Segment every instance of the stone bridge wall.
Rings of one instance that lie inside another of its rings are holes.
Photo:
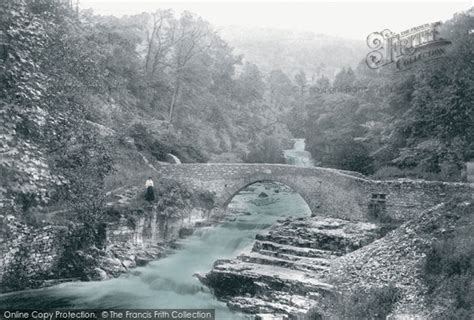
[[[383,203],[385,214],[392,218],[399,220],[405,220],[415,213],[433,206],[445,200],[454,193],[474,195],[474,184],[415,181],[377,181],[371,180],[357,173],[326,168],[314,167],[309,168],[274,164],[210,164],[194,164],[164,165],[160,167],[160,172],[163,177],[175,179],[194,189],[204,189],[215,193],[217,198],[217,208],[224,209],[235,194],[248,185],[261,181],[276,181],[285,184],[298,192],[307,203],[313,214],[356,220],[368,220],[370,208],[374,201]]]
[[[386,200],[387,212],[391,218],[403,221],[409,219],[415,214],[428,209],[436,205],[449,200],[454,196],[459,196],[464,198],[468,197],[474,200],[474,184],[464,183],[452,183],[435,181],[411,180],[397,180],[393,181],[373,181],[372,186],[372,194],[378,193],[382,193],[386,194]]]

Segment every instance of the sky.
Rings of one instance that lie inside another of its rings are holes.
[[[218,28],[229,26],[256,27],[282,29],[288,29],[296,31],[308,31],[346,38],[365,40],[368,34],[377,31],[388,29],[396,33],[427,23],[447,20],[456,12],[465,11],[473,7],[473,0],[435,1],[418,0],[414,1],[403,0],[399,1],[337,1],[317,1],[295,2],[269,1],[228,1],[224,0],[203,2],[199,1],[172,1],[142,0],[135,1],[125,0],[79,0],[82,9],[91,8],[98,14],[120,16],[171,8],[178,13],[186,10],[196,13]]]

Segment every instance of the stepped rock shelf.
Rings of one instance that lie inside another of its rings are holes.
[[[380,229],[376,224],[320,217],[310,217],[306,218],[287,218],[279,221],[266,232],[258,235],[252,249],[231,260],[217,260],[211,271],[206,274],[196,274],[202,283],[209,287],[217,298],[226,302],[231,309],[259,315],[256,319],[304,319],[309,310],[327,295],[331,293],[333,288],[328,281],[328,272],[332,261],[345,254],[351,252],[368,244],[380,237]]]

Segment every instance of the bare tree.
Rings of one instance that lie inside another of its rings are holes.
[[[174,44],[174,54],[171,65],[172,71],[174,77],[173,92],[169,109],[169,122],[173,122],[173,117],[183,82],[183,77],[190,63],[194,58],[208,50],[212,45],[213,34],[208,24],[199,18],[194,17],[190,12],[184,12],[178,22],[177,29],[178,36]]]
[[[158,65],[166,65],[166,57],[173,45],[175,28],[176,24],[172,12],[169,10],[159,10],[152,14],[152,18],[151,31],[147,29],[147,40],[146,47],[147,47],[145,59],[145,73],[150,77],[155,76]]]

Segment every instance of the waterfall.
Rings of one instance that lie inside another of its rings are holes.
[[[143,245],[143,234],[145,222],[145,218],[144,217],[140,217],[137,222],[134,238],[134,243],[137,245]]]
[[[156,226],[157,220],[157,210],[156,206],[153,210],[153,215],[151,223],[151,241],[153,245],[155,245],[157,241],[157,224]]]
[[[294,143],[293,149],[284,150],[284,156],[286,160],[287,164],[305,167],[309,167],[314,165],[313,160],[310,153],[305,150],[305,139],[300,138],[298,139],[293,139]]]
[[[180,159],[176,156],[170,153],[167,153],[167,161],[171,163],[177,164],[181,164],[181,163]]]

